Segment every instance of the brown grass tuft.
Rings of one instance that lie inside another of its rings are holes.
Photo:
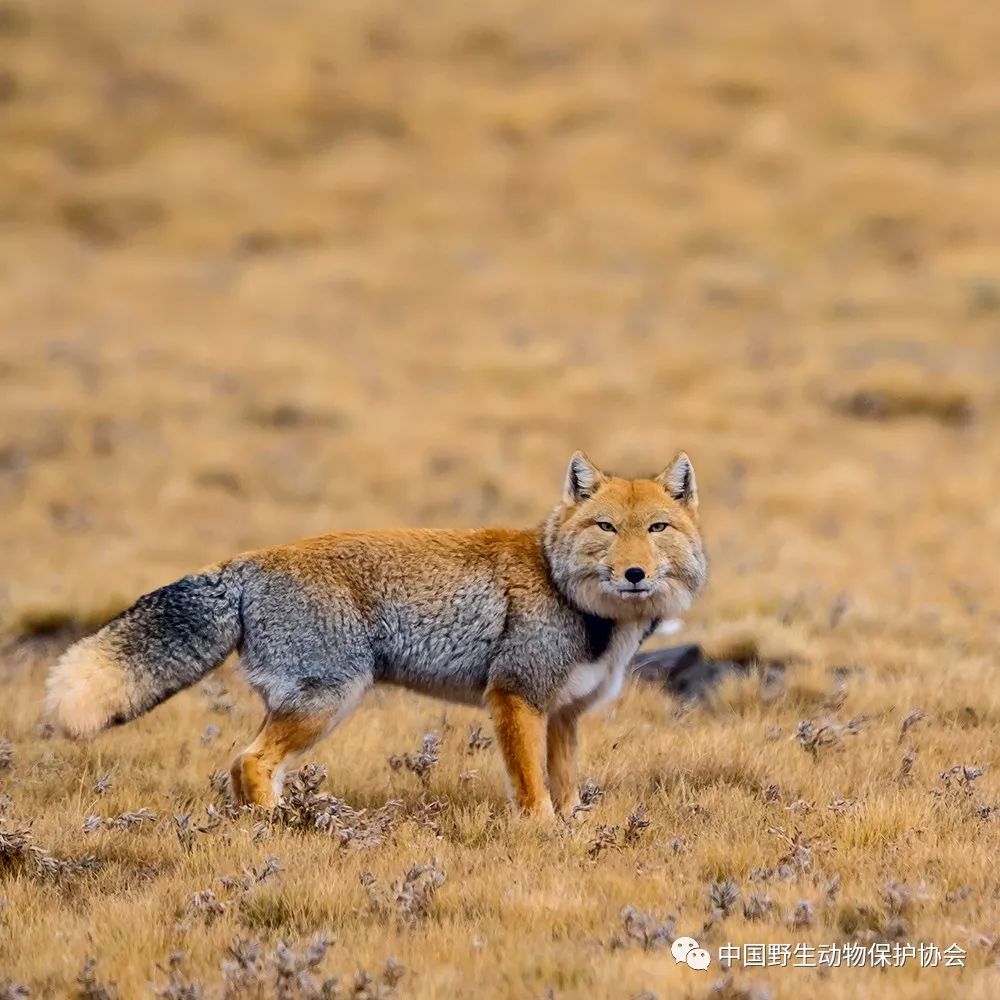
[[[962,426],[972,421],[975,411],[973,397],[967,388],[948,384],[935,375],[897,374],[891,376],[870,378],[864,384],[837,397],[834,402],[834,407],[845,415],[864,420],[889,421],[923,416],[947,426]]]

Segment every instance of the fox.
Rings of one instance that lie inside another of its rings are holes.
[[[254,740],[231,762],[231,790],[238,804],[272,809],[281,799],[286,766],[341,724],[374,685],[394,685],[447,700],[488,707],[506,772],[510,801],[519,815],[568,816],[577,805],[578,720],[620,694],[631,658],[662,621],[683,614],[707,584],[707,561],[699,524],[698,493],[692,461],[681,451],[657,476],[626,479],[601,470],[583,451],[576,451],[566,470],[562,499],[539,525],[530,528],[414,529],[334,533],[237,555],[148,593],[96,632],[68,648],[50,669],[44,711],[56,730],[78,740],[136,718],[204,677],[236,650],[248,682],[264,701],[265,718]]]

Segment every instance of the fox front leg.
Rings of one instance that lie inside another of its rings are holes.
[[[497,738],[509,778],[515,804],[521,813],[528,815],[553,815],[553,808],[545,783],[543,762],[546,743],[546,717],[521,696],[499,689],[488,691],[487,699],[491,709]]]
[[[578,714],[565,710],[549,717],[547,732],[547,769],[552,803],[556,812],[568,819],[579,802],[577,787]]]

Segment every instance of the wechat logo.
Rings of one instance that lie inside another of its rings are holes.
[[[696,940],[691,937],[680,937],[675,939],[670,949],[676,964],[686,964],[692,969],[700,971],[708,970],[711,960],[710,953],[705,949],[701,948]]]

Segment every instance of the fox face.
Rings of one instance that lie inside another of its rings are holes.
[[[554,580],[573,603],[587,612],[616,620],[652,619],[684,613],[704,586],[707,576],[707,564],[698,523],[698,497],[693,467],[685,453],[681,453],[655,478],[627,480],[605,474],[580,451],[570,460],[562,503],[552,512],[546,526],[546,548]]]

